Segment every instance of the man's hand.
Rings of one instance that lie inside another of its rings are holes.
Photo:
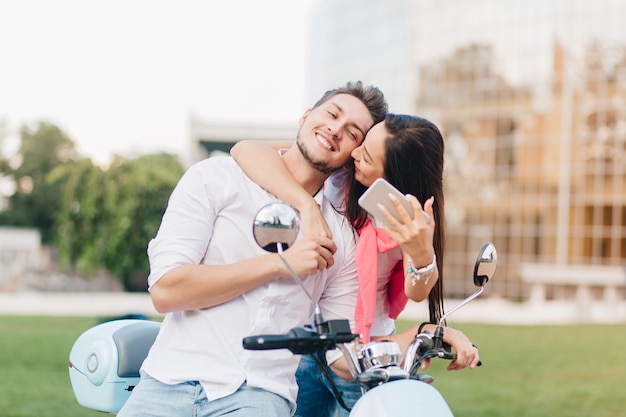
[[[298,276],[309,275],[333,265],[334,261],[333,255],[336,250],[336,246],[330,238],[319,236],[308,236],[297,241],[288,249],[284,253],[285,260]],[[285,268],[285,276],[290,276],[289,271]]]

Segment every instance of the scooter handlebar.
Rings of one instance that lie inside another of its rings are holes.
[[[416,354],[417,357],[437,357],[442,359],[455,361],[457,357],[456,353],[451,352],[443,348],[434,349],[434,344],[432,338],[429,334],[420,334],[415,337],[420,341]],[[483,361],[479,361],[476,366],[481,366]]]
[[[349,343],[360,336],[351,332],[348,320],[337,319],[316,324],[317,330],[310,327],[302,327],[294,328],[285,334],[279,335],[260,335],[245,337],[243,340],[243,348],[250,350],[264,350],[287,349],[296,354],[308,354],[335,349],[339,343]]]
[[[243,348],[250,350],[264,350],[287,349],[295,354],[308,354],[336,348],[337,340],[333,335],[324,334],[320,335],[310,328],[301,327],[292,329],[284,335],[261,335],[245,337],[243,340]]]

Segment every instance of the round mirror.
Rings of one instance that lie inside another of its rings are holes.
[[[275,202],[262,207],[256,215],[253,226],[253,235],[258,245],[264,249],[271,252],[279,252],[278,244],[281,244],[281,250],[287,249],[296,240],[299,229],[299,219],[295,210],[290,206],[284,203],[279,202]]]
[[[483,286],[488,280],[492,278],[495,272],[497,263],[497,254],[496,249],[493,243],[487,242],[483,246],[476,260],[474,272],[474,284],[477,286]]]

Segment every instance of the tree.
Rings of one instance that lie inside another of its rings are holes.
[[[74,141],[58,127],[52,124],[40,121],[34,128],[24,125],[20,131],[21,142],[17,154],[7,158],[3,157],[0,166],[3,170],[5,176],[13,181],[16,191],[8,200],[8,208],[0,214],[0,224],[16,226],[33,227],[40,230],[43,243],[50,243],[52,236],[52,227],[55,213],[59,206],[59,195],[62,184],[45,182],[46,176],[58,166],[71,161],[78,157]]]
[[[113,165],[109,171],[105,192],[105,209],[107,222],[110,226],[106,236],[102,236],[104,249],[104,265],[110,272],[119,276],[127,289],[145,289],[149,265],[146,251],[148,242],[155,235],[158,228],[170,194],[183,172],[183,168],[177,157],[169,154],[153,154],[130,160],[125,160]]]
[[[183,172],[182,164],[176,156],[162,153],[142,156],[135,159],[116,158],[106,172],[86,160],[59,168],[51,177],[51,181],[66,184],[63,194],[61,209],[56,217],[57,245],[64,261],[79,272],[88,275],[103,267],[112,275],[119,278],[127,290],[145,290],[149,266],[146,251],[148,242],[156,233],[170,194]]]
[[[52,184],[57,184],[62,188],[59,209],[55,214],[54,225],[54,239],[57,249],[61,255],[61,261],[62,265],[84,276],[93,276],[103,264],[103,248],[96,246],[99,242],[98,235],[106,232],[104,205],[105,171],[98,166],[94,165],[90,159],[85,158],[78,161],[67,163],[59,166],[48,175],[47,180]]]

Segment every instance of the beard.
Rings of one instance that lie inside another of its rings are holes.
[[[340,168],[329,166],[326,161],[319,161],[313,160],[308,150],[301,139],[300,131],[298,133],[296,143],[301,154],[310,166],[319,172],[323,174],[330,174],[334,172]]]

